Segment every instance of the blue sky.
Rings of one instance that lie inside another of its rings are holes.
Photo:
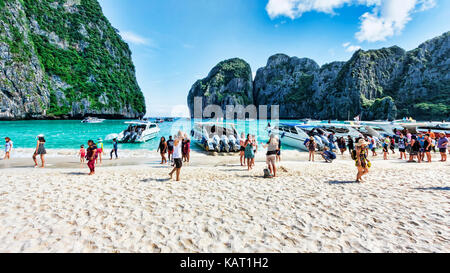
[[[104,13],[129,44],[132,51],[139,84],[146,97],[148,116],[162,116],[179,115],[186,110],[186,100],[188,92],[197,79],[205,78],[209,71],[219,62],[226,59],[237,57],[244,59],[251,65],[253,72],[265,65],[270,56],[277,53],[283,53],[293,56],[312,58],[321,65],[336,60],[344,61],[349,59],[356,49],[361,48],[365,50],[397,45],[409,50],[417,47],[420,43],[450,30],[450,1],[446,0],[131,0],[100,0]]]

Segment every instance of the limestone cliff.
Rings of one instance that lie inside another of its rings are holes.
[[[81,118],[88,115],[115,118],[135,118],[145,115],[145,100],[136,80],[134,66],[131,60],[131,53],[128,46],[104,16],[98,2],[94,0],[60,0],[56,1],[34,0],[0,0],[0,119]]]

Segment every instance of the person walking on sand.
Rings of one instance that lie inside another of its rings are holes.
[[[276,170],[277,172],[276,166],[276,162],[277,152],[279,148],[279,142],[278,138],[275,134],[271,134],[270,138],[267,144],[262,144],[263,148],[267,148],[266,158],[266,162],[267,164],[272,177],[276,177]]]
[[[245,137],[244,133],[242,133],[240,139],[240,160],[241,166],[245,166],[246,165],[245,158]]]
[[[114,138],[113,141],[113,145],[112,149],[110,153],[110,160],[113,160],[113,154],[114,154],[117,161],[118,157],[118,142],[116,138]]]
[[[277,162],[281,162],[282,158],[281,160],[281,150],[282,148],[281,141],[282,140],[278,139],[278,147],[276,159]]]
[[[406,153],[406,146],[408,141],[406,137],[401,132],[398,142],[398,146],[399,148],[400,158],[398,159],[403,160],[407,160]]]
[[[176,181],[180,181],[180,176],[182,165],[182,142],[183,138],[187,138],[187,136],[180,131],[179,130],[178,136],[175,138],[173,146],[173,152],[174,168],[169,174],[169,175],[172,180],[173,175],[176,171]]]
[[[446,137],[444,133],[440,133],[440,137],[438,141],[438,148],[441,155],[441,162],[446,162],[447,160],[447,156],[446,151],[447,153],[447,147],[449,143],[449,141]]]
[[[254,155],[255,155],[253,159],[252,160],[252,167],[256,166],[255,165],[255,158],[258,151],[258,144],[256,138],[256,136],[254,135],[250,136],[252,137],[252,144],[254,151]]]
[[[346,150],[346,142],[344,138],[345,137],[340,137],[338,140],[338,146],[340,150],[342,156],[343,156]]]
[[[419,142],[416,137],[417,136],[412,136],[411,140],[411,144],[410,159],[408,162],[412,163],[417,161],[414,161],[414,157],[417,157],[418,159],[418,163],[422,163],[421,162],[420,152],[421,146]]]
[[[308,148],[309,154],[309,161],[315,162],[314,161],[315,152],[317,148],[317,145],[315,141],[314,137],[311,136],[309,140],[308,142],[307,140],[306,147]]]
[[[250,134],[247,136],[247,140],[246,140],[244,145],[245,149],[245,158],[247,161],[247,166],[249,171],[252,170],[253,166],[253,164],[252,163],[255,156],[253,146],[252,140]]]
[[[165,137],[161,137],[159,146],[158,147],[157,152],[159,152],[161,156],[161,163],[159,164],[163,164],[167,163],[166,154],[168,149],[167,147],[167,143]]]
[[[388,156],[389,152],[388,152],[391,141],[390,142],[390,137],[388,137],[390,136],[386,137],[383,143],[383,158],[384,160],[388,160]]]
[[[36,137],[38,138],[36,148],[32,158],[35,164],[35,168],[39,167],[38,166],[37,156],[39,155],[41,160],[41,168],[45,168],[45,156],[47,152],[46,153],[45,145],[46,141],[45,140],[45,136],[42,134]]]
[[[97,147],[93,140],[89,140],[88,142],[87,157],[88,162],[87,164],[90,170],[89,176],[90,174],[90,176],[95,174],[95,168],[96,160],[98,156]]]
[[[8,160],[10,159],[10,155],[12,148],[12,142],[10,138],[8,137],[6,137],[5,140],[5,153],[4,160]]]
[[[98,139],[97,148],[98,148],[97,151],[98,156],[97,157],[96,162],[98,165],[99,161],[101,166],[102,162],[102,156],[104,152],[103,140],[100,138]]]
[[[183,151],[183,160],[184,162],[189,163],[190,161],[190,140],[191,139],[187,138],[183,140],[182,153]]]
[[[169,136],[169,140],[167,141],[168,157],[168,163],[171,163],[173,161],[174,145],[174,141],[172,137],[173,136]]]
[[[348,149],[351,156],[352,154],[352,153],[354,149],[354,141],[352,137],[350,136],[348,136],[347,143]]]
[[[431,139],[428,134],[426,136],[425,134],[424,147],[424,152],[426,156],[428,164],[432,162],[431,149],[432,151],[432,144]]]
[[[368,159],[368,153],[367,144],[368,144],[364,139],[360,139],[357,144],[356,147],[356,166],[358,170],[356,181],[356,182],[360,183],[364,181],[362,178],[363,176],[368,174],[369,172],[369,168],[371,167],[371,163]]]
[[[82,146],[81,144],[79,153],[80,159],[80,164],[81,164],[85,163],[86,151],[83,144]]]

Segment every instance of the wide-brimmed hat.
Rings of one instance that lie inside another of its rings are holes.
[[[44,134],[40,134],[36,137],[38,138],[42,138],[46,136]]]
[[[360,139],[356,145],[356,146],[360,147],[361,146],[368,145],[368,144],[364,139]]]
[[[103,141],[102,138],[98,138],[98,140],[96,141],[102,142]]]

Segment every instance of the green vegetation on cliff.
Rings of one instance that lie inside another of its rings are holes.
[[[144,115],[146,110],[144,97],[137,83],[135,75],[135,68],[131,59],[131,52],[128,46],[122,39],[116,29],[112,27],[102,12],[101,7],[96,0],[83,0],[77,1],[61,0],[57,1],[41,0],[0,0],[0,42],[6,43],[12,58],[6,66],[28,65],[32,57],[36,56],[44,73],[44,81],[36,84],[48,92],[49,103],[43,106],[46,116],[71,116],[94,115],[136,117]],[[33,81],[33,75],[28,75],[26,81]]]

